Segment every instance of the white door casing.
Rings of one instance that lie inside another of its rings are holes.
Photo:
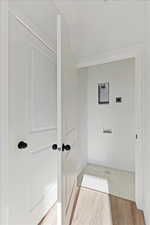
[[[8,172],[8,4],[7,0],[3,1],[0,1],[0,50],[1,48],[0,55],[0,88],[1,92],[0,97],[0,125],[1,123],[0,130],[0,191],[0,224],[3,225],[8,225]]]
[[[77,110],[77,100],[78,102],[77,92],[78,84],[76,70],[72,55],[69,41],[69,37],[67,38],[66,34],[69,33],[62,17],[58,14],[57,21],[57,112],[57,121],[58,135],[57,142],[59,151],[58,152],[58,225],[69,225],[71,215],[69,210],[74,186],[76,185],[77,172],[78,164],[78,159],[77,136],[78,131]],[[71,150],[62,152],[62,144],[71,145]]]

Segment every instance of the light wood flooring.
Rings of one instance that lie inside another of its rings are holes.
[[[126,200],[107,194],[99,192],[84,188],[80,188],[80,191],[75,209],[74,211],[71,225],[145,225],[142,211],[138,210],[134,202]],[[40,225],[57,225],[57,221],[56,214],[56,205],[49,213]]]
[[[144,220],[143,213],[139,210],[137,210],[135,203],[131,201],[126,200],[107,194],[95,191],[89,189],[81,188],[80,191],[79,196],[71,225],[145,225]]]

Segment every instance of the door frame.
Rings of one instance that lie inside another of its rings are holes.
[[[0,46],[1,50],[0,55],[0,88],[1,92],[0,97],[0,122],[1,126],[0,131],[0,186],[1,190],[0,195],[0,224],[3,225],[7,225],[8,223],[8,186],[7,182],[8,176],[8,152],[9,148],[8,143],[8,94],[8,0],[4,0],[6,1],[0,1]]]
[[[95,55],[91,57],[85,57],[81,58],[79,63],[78,64],[78,69],[84,68],[97,65],[101,65],[101,64],[113,62],[127,59],[132,58],[135,60],[135,92],[135,97],[134,95],[135,101],[135,119],[135,150],[134,148],[135,154],[134,152],[135,158],[135,199],[138,210],[139,209],[143,210],[143,159],[142,161],[143,155],[143,88],[143,81],[142,76],[144,72],[144,64],[143,60],[144,56],[144,45],[139,45],[137,46],[133,46],[128,48],[118,49],[108,52],[104,52],[103,54]],[[138,134],[138,138],[136,141],[136,134]]]
[[[61,37],[62,39],[61,30],[61,16],[59,13],[57,16],[57,150],[58,148],[57,155],[57,197],[57,225],[62,225],[64,222],[63,202],[62,195],[63,191],[61,190],[63,189],[62,182],[63,182],[62,175],[62,99],[61,97],[62,93],[61,82],[62,84],[61,73],[61,68],[62,60],[61,53],[62,55],[61,46],[61,41],[62,43]]]

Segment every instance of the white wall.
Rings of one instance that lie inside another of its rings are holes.
[[[150,82],[150,4],[148,1],[146,4],[146,11],[147,9],[146,16],[146,34],[145,57],[145,67],[144,86],[144,146],[143,150],[144,154],[143,153],[144,160],[144,164],[143,162],[144,168],[144,211],[146,223],[146,225],[150,225],[150,117],[149,119],[150,111],[150,86],[149,88]]]
[[[88,89],[88,78],[87,80],[88,69],[86,68],[79,70],[79,80],[78,78],[79,84],[79,89],[78,93],[79,99],[79,140],[80,158],[80,165],[79,170],[82,170],[85,165],[86,165],[88,158],[88,144],[87,140],[88,136],[88,128],[87,124],[88,120],[87,116],[88,104],[87,99]]]
[[[134,74],[134,62],[133,58],[128,60],[120,61],[101,65],[88,68],[88,132],[88,161],[94,163],[103,165],[111,167],[130,171],[134,171],[134,142],[135,138],[134,127]],[[106,105],[98,105],[98,83],[104,82],[109,80],[110,84],[110,104]],[[112,129],[112,134],[104,134],[102,129]],[[122,97],[122,103],[115,103],[115,97]]]

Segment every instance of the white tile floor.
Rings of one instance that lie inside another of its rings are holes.
[[[82,186],[86,186],[92,189],[99,190],[99,192],[101,187],[101,192],[107,192],[115,196],[130,200],[135,201],[135,178],[134,173],[120,170],[110,168],[102,166],[92,165],[93,164],[88,164],[86,168],[84,169],[80,175],[78,181],[80,185],[82,183]],[[83,175],[89,175],[94,176],[93,178],[91,177],[85,176],[82,182]],[[106,183],[107,181],[108,183],[108,188],[107,190]],[[96,179],[96,177],[99,178],[103,178],[101,179]],[[99,189],[98,185],[101,186]],[[95,184],[95,189],[94,186],[94,182]],[[104,186],[105,183],[105,188]]]

